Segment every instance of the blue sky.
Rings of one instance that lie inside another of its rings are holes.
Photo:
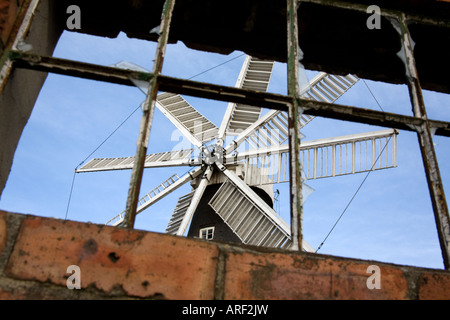
[[[74,169],[93,151],[131,114],[130,118],[90,157],[109,157],[134,156],[141,112],[133,112],[146,97],[136,88],[56,75],[49,75],[20,141],[8,182],[0,200],[0,209],[64,219],[66,211]],[[318,253],[435,268],[443,268],[436,229],[416,134],[412,132],[401,131],[398,137],[398,168],[372,172],[338,224]],[[104,223],[124,209],[131,171],[120,171],[77,174],[67,218],[71,220],[96,223]],[[314,248],[318,247],[342,212],[365,177],[364,173],[352,175],[307,181],[315,190],[304,205],[303,233],[305,238]],[[123,60],[130,61],[151,70],[156,44],[129,38],[121,33],[116,40],[65,32],[58,43],[54,56],[104,65],[110,65]],[[236,59],[198,77],[194,80],[234,86],[245,56],[239,51],[226,56],[187,49],[182,43],[168,46],[163,74],[183,78],[188,78],[235,57]],[[187,184],[137,216],[136,228],[163,233],[178,198],[191,190]],[[379,130],[384,128],[320,118],[316,118],[301,131],[308,140]],[[393,85],[365,80],[385,111],[412,115],[407,87],[403,85]],[[173,125],[157,110],[154,117],[149,146],[149,153],[171,151],[183,142]],[[429,118],[450,121],[450,96],[425,90],[424,95]],[[363,81],[358,81],[337,103],[380,110]],[[184,97],[202,114],[219,126],[227,105],[226,103],[191,97]],[[164,169],[149,169],[145,171],[141,191],[144,195],[174,173],[181,175],[188,171],[188,167]],[[446,194],[450,184],[449,139],[435,136],[434,141]],[[276,62],[269,91],[286,94],[286,65]],[[275,206],[283,218],[289,222],[289,187],[286,183],[273,186],[280,191],[280,200]],[[308,72],[308,78],[314,77],[315,72]]]

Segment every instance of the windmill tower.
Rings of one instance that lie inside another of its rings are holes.
[[[142,212],[150,206],[190,181],[193,191],[179,198],[166,229],[166,233],[182,236],[187,235],[211,240],[232,241],[251,245],[289,249],[292,245],[289,225],[273,210],[273,184],[289,182],[288,165],[289,146],[288,141],[288,116],[284,111],[271,110],[262,115],[262,108],[240,104],[230,103],[218,128],[185,100],[180,94],[162,93],[157,97],[156,106],[192,144],[195,149],[170,151],[146,155],[145,168],[184,166],[195,167],[183,176],[173,175],[141,198],[138,204],[137,213]],[[304,171],[302,175],[304,198],[312,191],[305,180],[336,176],[396,167],[396,130],[384,130],[374,132],[302,142],[300,149],[300,158]],[[360,79],[352,75],[342,76],[319,73],[301,92],[302,96],[309,99],[333,103]],[[260,91],[267,91],[274,63],[247,56],[235,86]],[[93,159],[76,171],[80,172],[132,169],[133,157]],[[119,226],[124,218],[124,210],[105,224]],[[114,66],[133,70],[147,71],[129,62],[122,62]],[[148,86],[147,82],[133,80],[136,86],[146,94]],[[314,117],[302,114],[299,127],[307,125]],[[312,247],[304,241],[302,245],[304,251],[313,251]],[[227,138],[231,138],[231,142],[225,143]]]

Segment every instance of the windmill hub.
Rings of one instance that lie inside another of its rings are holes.
[[[223,163],[223,147],[219,145],[208,145],[210,146],[205,146],[202,150],[199,155],[199,161],[204,164],[209,165],[211,165],[217,162]]]

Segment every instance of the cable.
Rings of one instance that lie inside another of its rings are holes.
[[[369,91],[376,102],[380,109],[384,112],[384,109],[383,109],[378,101],[369,87],[364,79],[363,80],[362,78],[363,82]]]
[[[139,108],[140,110],[140,106],[139,106],[123,121],[119,125],[116,129],[101,142],[85,159],[78,164],[74,170],[69,196],[65,215],[65,220],[67,220],[68,213],[72,196],[76,175],[76,171],[80,166],[84,164],[84,162],[94,154],[106,141],[110,139],[113,134],[118,131],[118,129],[122,127],[134,114]]]
[[[370,170],[365,177],[355,192],[347,205],[333,226],[319,246],[316,250],[315,253],[317,253],[321,248],[340,220],[345,213],[352,202],[360,190],[370,174],[373,170],[376,164],[381,156],[388,145],[392,137],[390,137],[381,151]],[[384,110],[369,87],[364,79],[362,79],[367,88],[378,105],[380,109],[384,112]]]
[[[141,107],[139,106],[120,124],[119,125],[108,137],[101,142],[99,146],[94,149],[85,159],[78,164],[74,170],[74,172],[68,201],[66,209],[65,218],[66,221],[67,219],[68,213],[72,196],[76,175],[76,170],[101,147],[106,141],[110,139],[113,134],[121,127],[125,124],[125,122],[129,120],[134,113]]]
[[[138,106],[120,125],[105,139],[100,144],[100,145],[91,152],[76,168],[77,169],[89,158],[108,140],[109,140],[114,133],[118,131],[118,129],[124,125],[126,121],[127,121],[133,116],[136,111],[140,109],[140,106]]]
[[[337,220],[327,235],[316,250],[315,253],[316,253],[320,250],[324,243],[332,232],[336,226],[337,224],[345,213],[352,202],[360,190],[370,174],[373,170],[376,164],[386,148],[392,138],[393,137],[390,137],[383,148],[370,170],[365,177],[353,195],[351,199]]]
[[[219,67],[223,65],[239,58],[246,54],[244,53],[240,55],[230,59],[213,67],[206,70],[187,79],[190,80],[201,75]]]
[[[69,209],[70,204],[73,191],[74,184],[76,175],[76,171],[74,171],[72,181],[70,192],[65,214],[65,219],[63,220],[67,220],[67,217]]]

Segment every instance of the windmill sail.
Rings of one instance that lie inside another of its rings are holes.
[[[192,191],[187,194],[179,198],[179,199],[175,208],[168,224],[166,228],[165,233],[176,235],[178,231],[182,221],[183,220],[187,210],[189,207],[191,203],[193,195],[194,195],[194,191]]]
[[[259,59],[251,56],[247,56],[242,68],[236,84],[236,87],[252,90],[266,92],[268,87],[272,73],[274,62]],[[243,104],[238,104],[230,103],[225,114],[220,130],[219,138],[223,138],[225,134],[230,135],[235,135],[240,131],[244,130],[256,121],[257,121],[261,113],[261,107],[251,106]]]
[[[184,235],[189,224],[196,210],[205,191],[214,170],[212,166],[208,166],[206,169],[198,186],[195,190],[189,205],[184,215],[176,233],[176,235],[180,236]]]
[[[261,117],[255,124],[249,127],[238,136],[234,141],[226,150],[230,151],[232,147],[235,148],[240,145],[243,141],[247,142],[250,148],[256,149],[282,145],[288,141],[288,117],[286,112],[275,110],[268,112],[265,116]],[[307,115],[302,115],[300,118],[300,129],[311,121],[314,117]]]
[[[156,106],[173,122],[175,126],[189,138],[193,144],[199,147],[204,143],[216,138],[219,129],[210,121],[202,115],[194,108],[182,97],[178,94],[168,93],[163,93],[159,95],[158,94]]]
[[[288,249],[292,246],[292,243],[289,230],[286,223],[281,224],[270,216],[266,214],[267,210],[263,210],[231,182],[228,179],[219,189],[210,201],[209,204],[213,209],[235,233],[244,244],[259,246]],[[308,251],[312,251],[312,248],[304,241],[303,248]],[[283,219],[278,216],[278,221]],[[274,210],[271,214],[276,215]]]
[[[300,161],[307,180],[331,177],[377,170],[392,168],[397,166],[396,160],[397,144],[396,137],[399,131],[392,129],[378,131],[302,142],[300,146]],[[244,159],[245,182],[250,185],[256,185],[289,182],[289,145],[277,146],[279,147],[261,148],[240,153],[237,157],[228,157],[226,161],[237,163]]]
[[[283,144],[288,140],[288,117],[286,112],[271,110],[268,113],[259,119],[254,121],[251,125],[241,128],[241,132],[233,142],[225,148],[228,152],[231,148],[235,148],[245,141],[253,148],[257,148]],[[301,93],[302,97],[313,100],[318,101],[333,103],[353,86],[359,79],[354,75],[340,76],[332,75],[321,72],[310,81],[309,85],[305,87]],[[316,117],[310,115],[302,114],[299,120],[301,129]]]
[[[186,166],[192,164],[191,157],[193,153],[194,149],[188,149],[186,150],[180,150],[158,153],[147,155],[145,160],[144,167],[148,168],[157,167]],[[77,173],[84,172],[105,171],[110,170],[118,170],[131,169],[134,161],[134,157],[122,157],[118,158],[94,158],[78,169],[76,171]]]
[[[185,100],[181,95],[172,93],[162,93],[157,96],[156,102],[156,106],[192,143],[198,147],[201,147],[202,143],[209,141],[216,138],[218,129],[216,126],[202,115]],[[131,62],[122,61],[114,65],[115,66],[121,68],[138,71],[147,72],[149,71]],[[129,79],[145,94],[147,94],[148,86],[148,82],[134,79]]]
[[[162,183],[139,199],[137,210],[137,214],[141,212],[147,208],[151,205],[162,199],[186,183],[200,175],[203,171],[203,168],[199,167],[189,172],[180,178],[178,175],[173,175]],[[124,219],[125,214],[125,210],[115,216],[106,223],[106,225],[119,225]]]
[[[359,79],[359,78],[353,75],[349,74],[345,76],[333,75],[322,72],[315,77],[311,80],[309,84],[300,94],[304,97],[308,99],[325,102],[333,103],[354,85]]]

